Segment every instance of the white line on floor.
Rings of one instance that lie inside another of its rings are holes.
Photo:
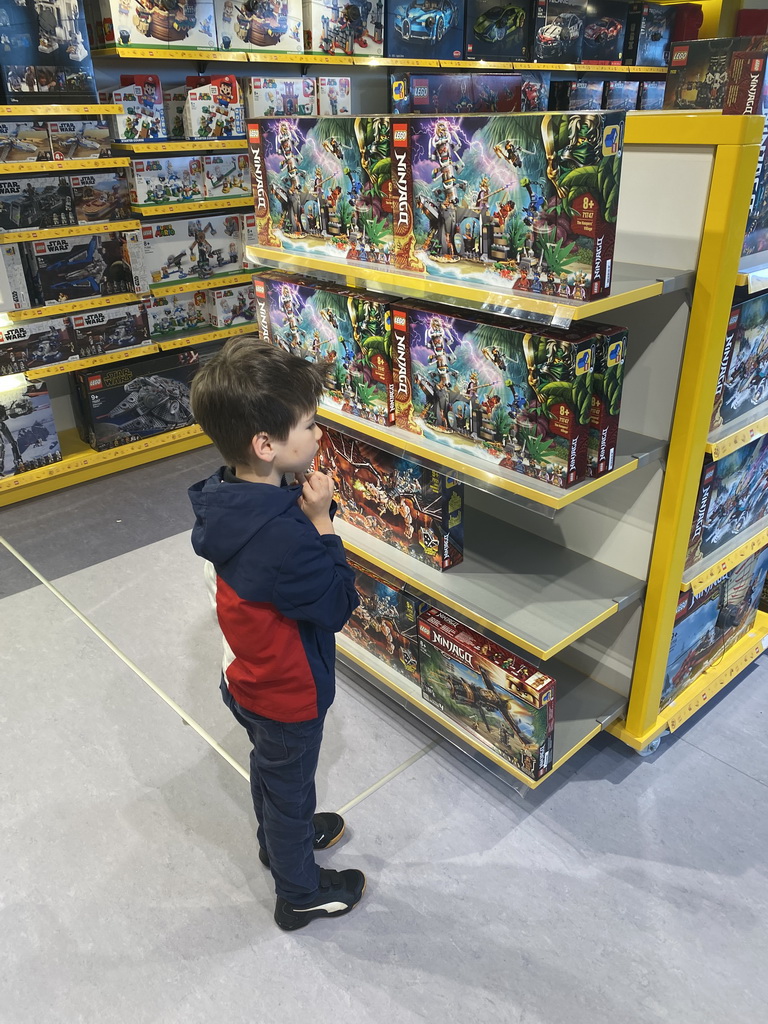
[[[140,679],[147,685],[188,725],[237,771],[244,779],[249,780],[249,770],[242,766],[198,723],[193,719],[166,693],[155,683],[123,652],[88,618],[4,538],[0,536],[0,543],[56,598],[70,611],[113,653]],[[439,744],[440,740],[433,740],[360,794],[353,798],[337,811],[342,814],[354,807],[398,775]]]

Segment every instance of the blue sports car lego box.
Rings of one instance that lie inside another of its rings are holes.
[[[385,10],[385,52],[388,57],[459,60],[464,58],[465,14],[465,0],[391,0]]]

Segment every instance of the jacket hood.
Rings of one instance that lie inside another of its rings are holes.
[[[226,481],[223,468],[207,479],[190,487],[188,493],[197,518],[192,533],[192,545],[197,554],[217,565],[225,563],[244,547],[271,520],[284,514],[291,506],[296,504],[302,490],[300,485],[278,487],[268,484]]]

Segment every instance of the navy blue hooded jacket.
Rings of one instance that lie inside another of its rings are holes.
[[[224,673],[230,692],[239,705],[263,717],[284,722],[302,722],[321,716],[332,703],[335,691],[335,633],[341,629],[359,602],[355,588],[355,572],[348,566],[341,540],[336,535],[321,535],[297,504],[302,486],[277,486],[236,480],[224,467],[208,479],[192,486],[188,492],[197,517],[191,539],[195,552],[212,563],[216,573],[216,611],[224,639]]]

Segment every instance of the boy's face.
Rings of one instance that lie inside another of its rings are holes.
[[[275,452],[274,466],[281,474],[288,473],[304,473],[310,468],[312,461],[317,453],[322,432],[315,420],[316,413],[313,411],[302,416],[299,421],[291,430],[285,441],[272,441],[272,446]]]

